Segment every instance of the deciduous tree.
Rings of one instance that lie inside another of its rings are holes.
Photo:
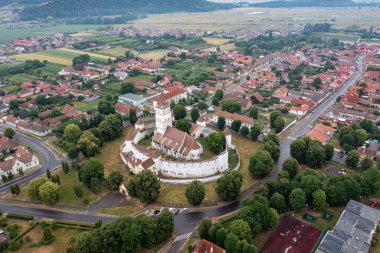
[[[196,180],[195,180],[188,186],[186,190],[185,195],[189,203],[193,205],[197,206],[201,204],[205,196],[205,188],[203,184],[200,181]]]
[[[228,171],[221,177],[217,180],[217,186],[215,190],[219,197],[223,200],[231,200],[236,198],[236,197],[240,195],[241,186],[242,186],[243,177],[240,171]]]
[[[131,197],[139,199],[141,202],[149,204],[153,203],[159,196],[160,190],[160,184],[158,180],[154,174],[150,171],[142,171],[136,175],[128,182],[127,187],[128,192]]]

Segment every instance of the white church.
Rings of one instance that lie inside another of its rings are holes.
[[[227,147],[224,152],[208,160],[200,160],[204,148],[196,141],[195,137],[191,136],[187,133],[179,130],[172,126],[173,118],[170,106],[168,102],[161,98],[159,103],[155,107],[155,126],[150,149],[137,144],[148,135],[148,130],[140,118],[135,125],[135,130],[131,135],[127,137],[121,148],[121,158],[131,171],[136,174],[145,170],[150,170],[158,176],[167,178],[188,179],[204,178],[222,174],[229,169],[228,164],[228,158],[229,148],[233,148],[231,141],[231,133],[227,130],[225,130]],[[200,129],[205,128],[205,122],[200,122],[192,127]],[[174,161],[171,159],[166,159],[167,155],[177,159]]]

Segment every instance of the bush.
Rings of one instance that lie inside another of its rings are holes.
[[[16,251],[20,249],[22,245],[19,241],[15,240],[16,241],[11,241],[9,244],[8,249],[12,251]]]

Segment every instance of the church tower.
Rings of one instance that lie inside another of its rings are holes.
[[[170,105],[165,99],[163,95],[162,93],[155,109],[156,129],[156,133],[160,134],[164,134],[166,130],[167,127],[172,126],[172,115]]]

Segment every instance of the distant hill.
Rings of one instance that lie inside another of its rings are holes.
[[[281,8],[284,7],[288,8],[293,7],[347,7],[352,6],[367,5],[371,5],[365,1],[363,1],[360,3],[355,2],[351,0],[275,0],[273,1],[265,1],[267,2],[253,3],[249,6],[256,7]]]
[[[130,15],[135,16],[139,14],[167,13],[184,11],[189,12],[197,12],[212,11],[220,9],[226,9],[231,8],[231,4],[222,4],[211,2],[204,0],[51,0],[44,3],[25,7],[19,14],[20,18],[23,20],[33,20],[39,18],[51,17],[64,19],[69,18],[81,18],[101,16],[122,15]],[[41,2],[37,0],[19,0],[25,3],[29,2]]]

